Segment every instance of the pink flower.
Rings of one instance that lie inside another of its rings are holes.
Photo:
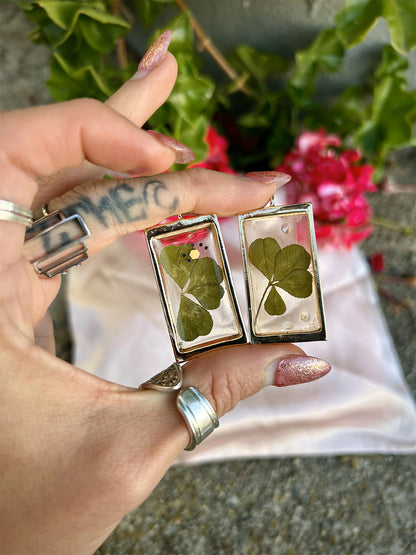
[[[321,243],[350,248],[353,244],[361,241],[370,235],[372,231],[370,223],[371,209],[363,193],[377,190],[371,180],[374,170],[370,165],[360,164],[362,157],[359,151],[350,149],[341,150],[342,146],[341,139],[335,135],[329,135],[322,129],[316,132],[308,131],[301,134],[296,141],[295,146],[286,156],[281,165],[275,169],[290,174],[292,179],[287,186],[287,203],[312,202],[317,237]]]
[[[384,257],[382,252],[376,252],[369,258],[369,262],[372,270],[374,271],[372,272],[378,273],[382,272],[384,268]]]
[[[207,157],[204,162],[195,165],[190,167],[200,167],[231,174],[236,174],[230,164],[227,152],[228,148],[228,140],[223,136],[214,128],[210,126],[206,136],[206,140],[209,148]]]

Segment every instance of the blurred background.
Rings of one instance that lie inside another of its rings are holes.
[[[364,554],[408,554],[416,552],[416,484],[414,477],[415,457],[388,455],[296,457],[237,461],[172,468],[147,501],[125,519],[97,553],[103,554],[222,554],[268,553],[289,554],[341,553]],[[359,247],[373,263],[380,301],[410,389],[416,395],[416,283],[416,237],[402,230],[416,228],[416,159],[411,140],[397,148],[392,138],[388,155],[376,144],[364,142],[381,184],[377,191],[366,196],[374,214],[382,222],[394,222],[396,226],[377,225]],[[223,54],[228,54],[239,45],[248,45],[257,51],[270,52],[290,61],[301,49],[307,49],[322,30],[333,25],[334,18],[344,4],[341,0],[305,1],[195,0],[187,2],[204,31]],[[53,102],[59,82],[57,66],[50,65],[53,49],[50,44],[35,45],[26,37],[34,28],[16,2],[0,2],[0,109],[12,109]],[[300,61],[296,82],[292,74],[285,82],[287,70],[282,62],[279,74],[259,75],[255,81],[244,80],[246,87],[280,93],[279,102],[294,91],[286,87],[286,82],[297,83],[297,90],[325,100],[324,109],[348,87],[357,87],[371,96],[366,105],[366,116],[377,125],[372,107],[377,99],[376,67],[380,62],[381,50],[392,41],[386,19],[380,19],[358,44],[342,54],[328,46],[331,61],[336,51],[343,62],[332,72],[302,74]],[[245,95],[232,89],[239,79],[227,76],[205,49],[199,55],[201,73],[197,76],[209,92],[212,81],[218,84],[216,111],[211,114],[229,143],[229,165],[239,171],[238,142],[250,126]],[[118,16],[128,21],[131,28],[126,38],[127,57],[126,74],[134,70],[155,30],[183,13],[177,3],[166,6],[144,1],[123,3],[127,11],[118,6]],[[51,310],[55,324],[58,356],[71,361],[72,340],[67,310],[65,276],[62,288]],[[401,70],[408,83],[396,94],[397,102],[416,86],[416,54],[414,50],[403,54],[409,65]],[[256,57],[256,53],[241,50],[227,58],[241,77]],[[237,112],[243,129],[235,141],[225,120],[215,116],[226,111]],[[317,125],[322,117],[322,108],[310,109],[301,104],[307,123]],[[254,134],[287,152],[291,146],[274,144],[272,135],[256,128]],[[149,14],[149,27],[134,15],[138,4],[142,14]],[[181,131],[199,146],[202,138],[187,131],[185,123]],[[121,73],[114,75],[108,70],[108,85],[116,86]],[[308,79],[315,81],[316,91],[310,91],[305,85]],[[264,112],[262,107],[253,115],[258,119]],[[55,81],[48,89],[45,84],[52,76]],[[161,8],[152,22],[151,11]],[[296,125],[287,144],[296,137]],[[283,161],[283,155],[273,160],[276,165]],[[208,154],[201,146],[201,161]],[[376,266],[381,254],[383,268]],[[409,13],[409,26],[416,25]],[[339,134],[344,121],[340,115]],[[264,160],[252,160],[254,166]]]

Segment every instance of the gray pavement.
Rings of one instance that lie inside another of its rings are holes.
[[[415,456],[375,456],[301,457],[239,461],[172,468],[146,502],[126,517],[105,544],[97,551],[97,555],[158,554],[240,555],[251,554],[307,555],[322,554],[408,555],[416,552],[416,499]],[[44,83],[48,73],[48,50],[34,46],[24,38],[31,27],[12,1],[0,6],[0,109],[9,109],[50,102]],[[416,316],[415,289],[401,283],[382,283],[389,296],[413,301],[413,307],[404,309],[382,297],[382,306],[411,390],[416,393]],[[365,254],[384,251],[388,270],[394,274],[416,274],[416,240],[384,229],[377,229],[363,247]],[[377,215],[416,226],[416,187],[410,192],[392,195],[376,193],[370,197]],[[58,354],[67,361],[70,357],[71,340],[67,324],[65,286],[51,309],[55,322]],[[392,161],[392,173],[403,183],[416,184],[415,150],[407,149]]]

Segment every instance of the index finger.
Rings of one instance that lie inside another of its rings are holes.
[[[91,234],[87,241],[89,254],[93,255],[122,235],[157,224],[165,218],[182,213],[209,214],[215,213],[219,216],[227,216],[264,206],[278,187],[287,182],[290,176],[277,172],[264,172],[240,177],[201,168],[194,168],[188,170],[125,180],[99,180],[86,183],[51,201],[48,206],[49,211],[60,210],[68,217],[77,214],[83,218]],[[55,247],[62,246],[56,243]]]
[[[107,167],[115,171],[134,171],[138,173],[156,173],[163,170],[174,162],[175,156],[173,150],[163,144],[109,107],[93,99],[83,99],[52,105],[0,113],[0,166],[2,178],[0,182],[0,198],[25,207],[30,208],[38,188],[37,179],[41,176],[47,176],[65,168],[77,166],[84,160]],[[11,222],[0,222],[1,229],[7,226],[8,234],[2,233],[2,263],[7,264],[15,260],[19,253],[24,237],[24,227]]]

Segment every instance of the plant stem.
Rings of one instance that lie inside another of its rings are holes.
[[[127,66],[128,62],[127,50],[126,43],[124,37],[117,40],[116,47],[117,58],[120,69],[124,69]],[[121,0],[112,0],[111,9],[112,7],[112,12],[115,16],[120,17],[120,8]]]
[[[246,85],[245,83],[249,76],[247,73],[240,76],[231,64],[226,59],[214,44],[209,36],[204,31],[198,21],[188,7],[184,0],[175,0],[176,4],[181,11],[187,13],[192,27],[195,33],[198,38],[201,49],[205,49],[218,64],[233,82],[236,89],[239,90],[246,95],[252,97],[253,93]]]
[[[267,285],[260,301],[259,305],[255,318],[253,327],[257,326],[256,325],[259,314],[261,308],[265,297],[268,290],[272,285],[271,281],[269,281],[268,285]]]
[[[377,217],[373,216],[370,220],[371,223],[376,226],[385,228],[399,232],[406,236],[413,236],[415,233],[415,229],[410,226],[406,226],[389,219],[381,217]]]

